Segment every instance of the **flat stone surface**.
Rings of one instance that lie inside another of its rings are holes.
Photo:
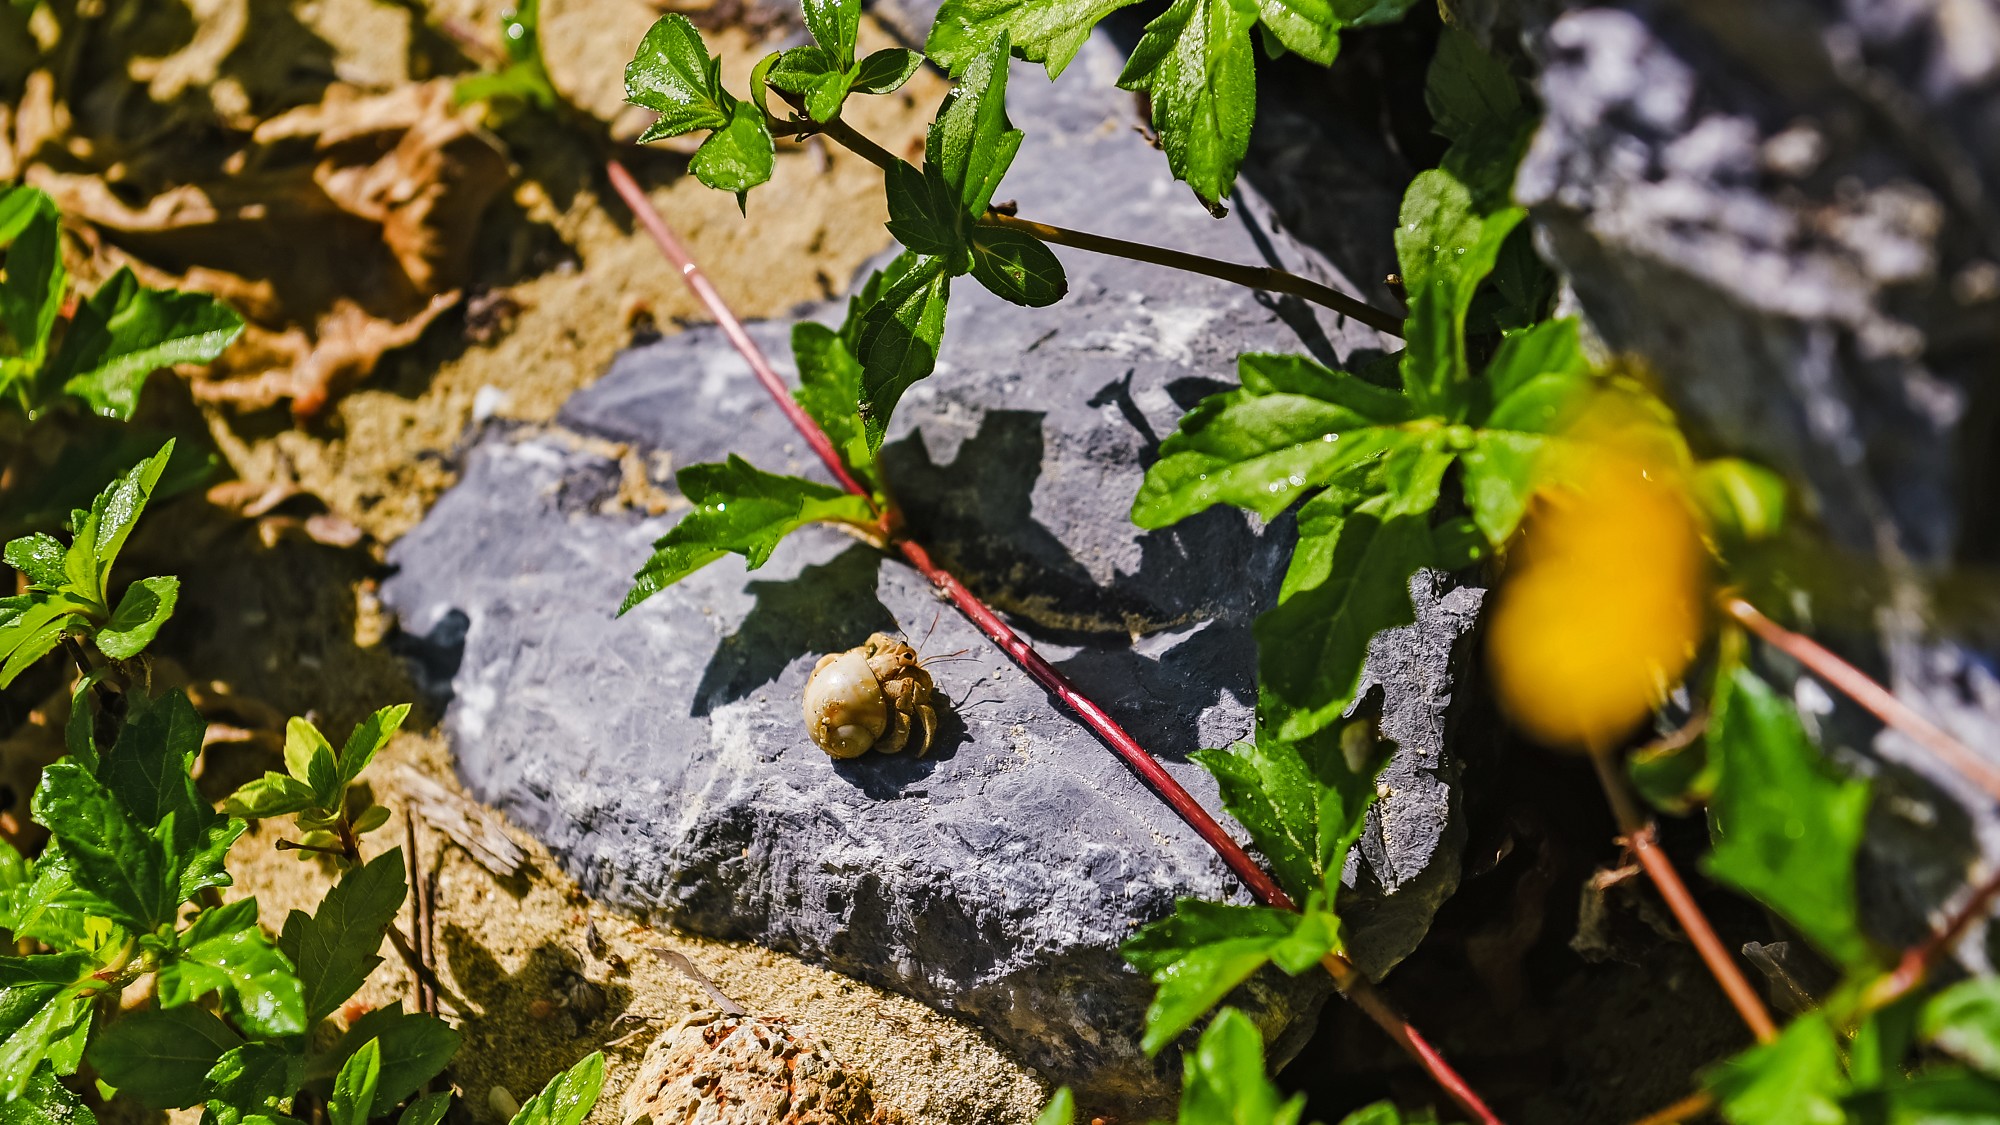
[[[463,479],[390,554],[399,571],[383,590],[435,684],[467,783],[541,837],[594,895],[677,925],[785,948],[974,1020],[1030,1065],[1095,1102],[1141,1112],[1172,1096],[1176,1063],[1144,1059],[1135,1043],[1152,986],[1123,965],[1116,945],[1183,895],[1242,898],[1214,855],[1110,753],[903,566],[830,529],[795,535],[756,573],[729,557],[614,620],[630,576],[675,517],[645,518],[616,508],[620,469],[577,435],[668,453],[676,466],[740,453],[764,469],[822,476],[718,331],[698,328],[627,353],[545,433],[489,431],[467,456]],[[1061,249],[1071,295],[1051,310],[1020,310],[959,279],[938,373],[905,395],[883,461],[916,533],[1214,808],[1215,786],[1186,755],[1249,734],[1254,700],[1252,618],[1273,599],[1293,530],[1220,509],[1166,530],[1141,533],[1126,515],[1145,466],[1186,407],[1232,380],[1240,351],[1311,351],[1328,361],[1385,343],[1370,330],[1200,277]],[[1270,224],[1268,209],[1246,192],[1230,220],[1211,220],[1133,129],[1132,100],[1112,87],[1121,60],[1101,37],[1051,86],[1036,67],[1015,66],[1009,103],[1028,138],[1002,190],[1030,217],[1248,262],[1269,261],[1343,281]],[[1355,868],[1357,958],[1380,972],[1410,951],[1457,880],[1459,835],[1444,737],[1453,662],[1480,593],[1426,574],[1418,579],[1419,624],[1378,637],[1369,661],[1385,729],[1403,741]],[[798,698],[816,657],[898,628],[920,643],[951,706],[931,755],[830,760],[806,739]],[[1236,997],[1288,1051],[1327,992],[1317,975],[1293,983],[1271,972]],[[788,322],[751,329],[781,367],[789,368]],[[833,305],[805,315],[837,322]]]

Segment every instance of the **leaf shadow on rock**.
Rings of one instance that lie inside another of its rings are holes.
[[[875,631],[895,633],[899,626],[893,614],[879,600],[876,579],[882,558],[878,551],[858,543],[824,563],[805,566],[794,579],[751,581],[745,586],[756,602],[739,626],[719,643],[695,691],[691,714],[702,718],[777,681],[794,661],[860,646]]]

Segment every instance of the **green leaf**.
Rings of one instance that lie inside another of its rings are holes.
[[[1212,212],[1220,213],[1221,203],[1232,190],[1238,168],[1246,152],[1256,104],[1255,49],[1250,32],[1259,17],[1255,0],[1178,0],[1149,24],[1117,81],[1120,88],[1147,92],[1151,98],[1152,120],[1174,176],[1186,182]]]
[[[111,567],[144,510],[172,454],[176,442],[169,440],[159,451],[124,474],[99,494],[77,527],[65,563],[71,590],[99,605],[107,604],[106,581]]]
[[[774,142],[761,112],[751,103],[737,102],[731,108],[730,117],[724,126],[715,130],[697,150],[689,166],[699,181],[708,187],[737,193],[740,197],[750,189],[769,180],[774,168]]]
[[[1003,34],[972,60],[927,132],[925,161],[927,173],[934,168],[970,218],[983,215],[1022,142],[1024,133],[1011,127],[1005,111],[1005,94],[1008,72],[1008,39]]]
[[[114,659],[129,659],[145,649],[176,608],[179,589],[178,579],[173,577],[153,577],[137,580],[130,585],[109,619],[93,636],[96,647],[105,655]]]
[[[0,1105],[0,1125],[95,1125],[96,1117],[78,1096],[60,1082],[53,1067],[45,1062],[34,1071],[21,1095]]]
[[[885,189],[889,215],[887,230],[907,249],[921,255],[933,255],[953,263],[952,274],[963,272],[970,266],[958,264],[967,257],[966,234],[970,223],[952,188],[934,164],[920,171],[898,160],[885,171]]]
[[[89,1050],[89,1059],[104,1080],[145,1106],[156,1109],[184,1108],[200,1103],[205,1095],[206,1077],[225,1053],[243,1045],[243,1040],[214,1015],[196,1005],[135,1011],[114,1020],[96,1037]]]
[[[39,189],[22,185],[0,187],[0,247],[10,243],[18,237],[39,211],[55,212],[56,208],[52,199]]]
[[[597,1101],[604,1079],[604,1058],[602,1052],[594,1052],[553,1079],[514,1115],[509,1125],[581,1125]]]
[[[1067,294],[1067,280],[1061,263],[1045,244],[1029,233],[998,227],[979,226],[971,233],[972,276],[990,291],[1011,303],[1037,308],[1054,304]]]
[[[848,467],[864,479],[874,479],[873,457],[859,410],[863,370],[838,333],[816,322],[799,322],[792,330],[792,349],[802,385],[794,392],[794,398],[827,435]]]
[[[64,599],[32,602],[16,615],[0,615],[0,654],[4,654],[4,663],[0,663],[0,688],[7,686],[22,672],[53,650],[66,634],[83,631],[88,623],[74,604]]]
[[[1184,1063],[1182,1099],[1176,1125],[1296,1125],[1305,1108],[1303,1093],[1287,1100],[1266,1076],[1263,1037],[1255,1024],[1238,1010],[1227,1007],[1218,1013]]]
[[[1011,41],[1013,53],[1028,61],[1044,64],[1049,79],[1055,79],[1071,61],[1094,26],[1106,16],[1135,0],[945,0],[935,17],[925,45],[925,54],[955,78],[1004,34]]]
[[[806,97],[807,114],[814,121],[829,122],[839,115],[845,99],[850,90],[850,78],[845,72],[833,71],[817,77],[810,85]]]
[[[330,1125],[366,1125],[374,1104],[381,1066],[381,1046],[371,1038],[344,1062],[335,1080],[326,1108]]]
[[[96,966],[93,959],[80,953],[58,953],[28,957],[0,957],[0,1101],[21,1097],[45,1059],[59,1073],[72,1073],[77,1067],[81,1037],[88,1025],[96,982],[90,977]]]
[[[1453,142],[1441,166],[1470,187],[1483,212],[1504,207],[1516,166],[1535,119],[1520,97],[1519,85],[1501,60],[1483,51],[1473,35],[1449,25],[1444,29],[1427,76],[1425,97],[1437,132]]]
[[[364,835],[377,830],[387,823],[390,813],[386,807],[378,805],[371,805],[360,813],[354,820],[353,831],[357,836]]]
[[[135,932],[148,933],[173,920],[179,902],[177,873],[171,866],[165,845],[147,829],[96,779],[74,762],[63,760],[46,767],[32,803],[34,818],[62,841],[76,893],[65,902],[105,916]]]
[[[1403,514],[1384,519],[1372,512],[1359,511],[1344,520],[1325,582],[1298,592],[1258,618],[1253,627],[1258,642],[1260,684],[1268,701],[1279,704],[1277,714],[1268,714],[1280,739],[1299,740],[1334,722],[1353,701],[1370,641],[1380,631],[1415,621],[1408,588],[1413,574],[1437,559],[1427,515]]]
[[[1690,481],[1690,492],[1706,518],[1710,528],[1731,543],[1754,543],[1776,536],[1783,528],[1786,510],[1787,485],[1781,476],[1755,463],[1735,458],[1721,458],[1700,463]]]
[[[1056,1090],[1036,1119],[1034,1125],[1073,1125],[1075,1114],[1074,1097],[1069,1087],[1063,1086]]]
[[[1322,584],[1331,574],[1340,534],[1348,517],[1363,503],[1379,493],[1375,481],[1377,462],[1367,462],[1350,467],[1330,481],[1327,487],[1304,502],[1296,513],[1297,537],[1292,555],[1277,598],[1282,603],[1296,593]]]
[[[698,31],[684,15],[670,14],[659,19],[648,32],[624,74],[628,101],[661,115],[639,138],[639,144],[702,129],[721,129],[731,124],[733,113],[719,84],[718,72]]]
[[[1930,998],[1923,1007],[1919,1026],[1923,1037],[1943,1051],[1991,1076],[2000,1076],[2000,980],[1984,978],[1961,982]]]
[[[1541,480],[1542,463],[1548,443],[1560,436],[1593,385],[1586,361],[1576,340],[1576,322],[1564,318],[1508,335],[1486,372],[1486,388],[1496,402],[1475,433],[1472,447],[1461,454],[1463,492],[1474,519],[1493,546],[1503,546],[1513,534]]]
[[[131,814],[148,835],[158,841],[175,905],[191,898],[201,890],[231,883],[223,862],[228,849],[245,828],[244,823],[218,815],[197,790],[190,774],[207,725],[181,691],[175,691],[134,708],[97,774],[116,803]]]
[[[188,1004],[212,993],[223,993],[228,1013],[244,1032],[259,1038],[277,1038],[306,1032],[302,987],[290,963],[257,924],[257,900],[245,899],[200,913],[192,926],[178,937],[175,952],[159,967],[158,998],[163,1008]]]
[[[1855,1112],[1841,1121],[1858,1120],[1881,1125],[1993,1125],[2000,1120],[2000,1085],[1985,1076],[1954,1068],[1936,1068],[1849,1100]]]
[[[1316,896],[1303,913],[1258,906],[1235,906],[1185,898],[1177,901],[1173,915],[1142,928],[1120,948],[1127,960],[1159,987],[1147,1012],[1141,1045],[1148,1054],[1157,1054],[1265,964],[1280,960],[1280,967],[1295,975],[1313,967],[1323,955],[1339,947],[1338,923],[1322,906],[1324,899]]]
[[[863,390],[860,407],[871,452],[880,448],[894,409],[906,389],[932,372],[942,339],[950,280],[943,258],[926,256],[885,288],[879,299],[864,312],[857,329],[857,354],[863,365]]]
[[[1246,827],[1282,886],[1300,902],[1317,890],[1332,902],[1339,889],[1347,854],[1362,830],[1367,809],[1376,798],[1375,778],[1386,759],[1364,720],[1343,731],[1326,731],[1299,742],[1283,742],[1260,730],[1255,741],[1242,741],[1229,750],[1201,750],[1193,757],[1217,779],[1225,808]],[[1356,760],[1350,763],[1344,742],[1353,748]]]
[[[1845,1125],[1848,1119],[1837,1104],[1846,1087],[1836,1038],[1823,1013],[1813,1012],[1797,1018],[1774,1042],[1754,1047],[1708,1071],[1702,1078],[1716,1098],[1723,1117],[1733,1125]]]
[[[141,286],[129,267],[124,267],[77,308],[51,367],[51,378],[101,416],[125,420],[136,410],[144,381],[154,370],[184,363],[206,363],[214,360],[242,333],[243,321],[233,310],[205,293],[152,289]]]
[[[309,781],[312,761],[323,753],[329,758],[333,757],[332,746],[322,733],[306,718],[295,716],[287,721],[283,755],[288,772],[294,778],[302,782]]]
[[[1708,731],[1710,753],[1720,756],[1722,773],[1710,806],[1714,847],[1704,866],[1713,876],[1757,898],[1785,918],[1823,952],[1851,970],[1863,970],[1875,964],[1876,952],[1859,928],[1854,871],[1870,798],[1868,783],[1841,777],[1810,741],[1791,705],[1749,670],[1735,666],[1718,679]]]
[[[765,80],[770,87],[794,94],[804,95],[809,93],[819,81],[828,75],[841,73],[825,50],[817,46],[802,46],[781,51],[765,74]]]
[[[370,1116],[382,1117],[445,1069],[463,1041],[460,1033],[432,1015],[404,1011],[400,1001],[369,1011],[354,1023],[329,1055],[314,1060],[313,1070],[325,1075],[339,1070],[357,1050],[367,1043],[378,1043],[382,1059]]]
[[[4,273],[0,275],[0,326],[10,336],[27,372],[35,372],[42,366],[67,289],[67,274],[62,261],[59,220],[54,206],[37,204],[6,251]],[[32,410],[36,403],[23,403]]]
[[[1338,52],[1341,21],[1335,14],[1331,0],[1257,0],[1261,23],[1285,48],[1321,66],[1330,66]]]
[[[449,1108],[452,1097],[452,1091],[445,1090],[429,1094],[417,1099],[407,1106],[398,1119],[398,1125],[438,1125]]]
[[[803,17],[807,29],[821,48],[831,55],[836,69],[845,70],[853,66],[861,11],[861,0],[802,0]]]
[[[64,563],[66,548],[52,536],[41,532],[7,542],[4,555],[7,564],[22,572],[36,586],[51,591],[60,589],[66,582]]]
[[[1372,1104],[1347,1115],[1339,1125],[1437,1125],[1436,1115],[1428,1109],[1407,1115],[1393,1102],[1385,1101]]]
[[[343,746],[338,757],[340,779],[343,786],[350,784],[356,780],[377,753],[398,731],[410,712],[410,704],[401,704],[380,709],[356,726]]]
[[[1479,284],[1491,270],[1505,239],[1526,213],[1513,207],[1484,216],[1476,211],[1468,187],[1447,171],[1434,169],[1418,174],[1406,191],[1394,240],[1411,309],[1405,326],[1408,342],[1401,365],[1404,386],[1417,410],[1456,419],[1461,415],[1460,396],[1470,374],[1465,345],[1465,317]]]
[[[307,1024],[314,1025],[337,1009],[362,983],[381,959],[377,954],[386,929],[402,906],[407,888],[401,849],[396,847],[358,868],[347,871],[312,916],[295,909],[288,915],[278,943],[301,979]]]
[[[634,585],[620,609],[621,614],[652,595],[729,552],[744,555],[750,569],[760,568],[785,535],[818,520],[866,524],[871,516],[866,500],[831,486],[759,471],[734,454],[726,463],[691,465],[677,473],[677,484],[695,508],[655,543],[655,553],[635,576]]]
[[[903,48],[885,48],[871,53],[854,66],[849,82],[853,90],[873,95],[886,95],[902,87],[922,65],[924,57],[921,53]]]
[[[4,926],[15,938],[41,941],[57,952],[79,951],[95,955],[100,950],[123,942],[126,932],[105,919],[95,919],[83,911],[64,904],[75,901],[76,891],[68,860],[57,840],[51,840],[33,863],[25,884],[10,889],[4,900]]]
[[[219,1102],[228,1112],[216,1114],[226,1124],[231,1117],[240,1122],[245,1115],[278,1113],[303,1085],[305,1061],[297,1043],[264,1043],[252,1042],[223,1053],[205,1077],[205,1098],[213,1112]]]
[[[303,782],[277,772],[267,772],[263,778],[247,783],[224,801],[223,808],[229,815],[255,819],[266,819],[296,813],[314,807],[315,799],[312,788]]]

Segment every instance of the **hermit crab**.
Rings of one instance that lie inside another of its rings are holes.
[[[919,758],[929,749],[936,726],[932,679],[920,664],[916,651],[904,641],[878,631],[859,647],[821,657],[807,680],[803,696],[803,711],[812,740],[835,759],[855,758],[872,748],[884,753],[899,753],[909,743],[913,729],[921,732],[916,747]]]

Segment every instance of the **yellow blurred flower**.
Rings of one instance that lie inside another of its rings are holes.
[[[1595,752],[1613,751],[1680,681],[1703,636],[1709,576],[1701,525],[1689,498],[1686,452],[1662,407],[1641,392],[1613,389],[1596,394],[1559,441],[1551,442],[1540,466],[1540,487],[1510,552],[1489,628],[1487,655],[1498,697],[1505,714],[1529,736],[1552,747]]]

